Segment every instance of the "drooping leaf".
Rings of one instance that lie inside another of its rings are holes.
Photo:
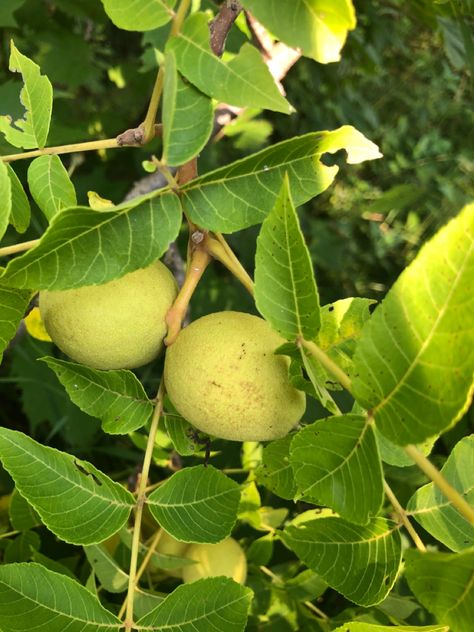
[[[175,52],[177,66],[180,72],[203,93],[218,100],[235,106],[267,109],[290,114],[291,106],[281,94],[269,70],[257,49],[248,43],[244,44],[238,54],[227,63],[213,53],[210,47],[208,17],[205,13],[197,12],[187,18],[180,33],[168,42],[167,49]]]
[[[22,185],[11,165],[7,164],[7,168],[11,183],[11,199],[12,205],[11,209],[10,222],[15,228],[17,232],[24,233],[29,226],[31,213],[30,203]]]
[[[353,164],[381,157],[377,146],[351,126],[344,126],[335,130],[312,133],[284,141],[189,182],[183,189],[183,203],[193,221],[200,226],[212,230],[228,233],[262,222],[273,207],[280,191],[283,177],[287,171],[294,205],[298,206],[311,199],[329,187],[338,171],[338,166],[326,167],[319,159],[325,152],[334,153],[341,149],[347,150],[347,162]]]
[[[397,525],[382,518],[376,518],[365,526],[352,524],[338,517],[327,517],[287,526],[281,535],[282,541],[310,568],[317,573],[332,587],[353,602],[363,606],[369,606],[381,602],[390,591],[397,576],[401,558],[401,543]]]
[[[178,166],[190,160],[198,154],[207,142],[212,131],[214,122],[212,102],[210,98],[186,81],[177,70],[175,54],[171,49],[166,53],[165,62],[166,71],[164,80],[163,103],[163,159],[167,165]]]
[[[301,49],[304,55],[312,58],[321,63],[335,62],[340,60],[340,52],[345,42],[348,31],[354,29],[356,25],[356,17],[352,0],[294,0],[290,3],[281,2],[281,0],[242,0],[243,6],[252,12],[258,20],[280,39],[292,47]]]
[[[299,351],[300,356],[299,361],[292,360],[289,371],[291,383],[297,388],[303,390],[320,402],[323,407],[334,415],[342,414],[340,410],[328,389],[328,384],[327,375],[322,369],[320,362],[305,349],[301,348]],[[333,380],[329,383],[334,391],[338,383]],[[306,375],[302,375],[301,369],[303,366]]]
[[[0,132],[4,133],[6,139],[12,146],[28,149],[41,148],[45,146],[49,130],[52,108],[52,85],[47,77],[41,75],[39,66],[27,57],[19,52],[12,40],[9,69],[14,72],[21,72],[24,84],[20,94],[20,100],[25,109],[24,117],[14,121],[8,115],[0,117]]]
[[[404,554],[405,562],[405,573],[409,586],[418,600],[428,611],[433,613],[439,622],[448,625],[453,632],[471,632],[474,619],[474,548],[463,552],[451,554],[438,552],[431,552],[422,553],[413,549],[406,550]]]
[[[40,548],[41,544],[40,536],[34,531],[24,531],[17,536],[12,540],[9,541],[3,555],[3,563],[27,562],[31,560],[33,552]]]
[[[69,362],[50,357],[41,358],[53,370],[73,402],[83,411],[102,420],[103,431],[112,434],[126,434],[144,426],[151,416],[153,411],[153,404],[148,398],[140,382],[132,372],[127,370],[110,370],[104,371],[93,369],[84,365]]]
[[[293,499],[297,492],[297,488],[289,458],[290,456],[290,445],[294,435],[288,435],[280,439],[271,442],[263,449],[262,458],[262,462],[256,472],[258,482],[278,496],[289,500]]]
[[[452,504],[432,482],[418,489],[407,504],[407,512],[417,520],[422,527],[451,550],[458,552],[474,546],[474,527]],[[465,499],[469,503],[474,505],[474,434],[460,440],[454,448],[443,467],[441,471],[444,477]]]
[[[151,493],[148,499],[150,511],[161,526],[176,539],[186,542],[217,543],[229,536],[237,518],[237,513],[240,497],[240,490],[238,485],[224,474],[210,466],[199,465],[195,467],[189,467],[175,473],[162,485]]]
[[[316,337],[320,324],[319,298],[310,257],[299,223],[297,214],[292,201],[287,174],[285,174],[280,193],[272,210],[263,222],[257,242],[255,278],[255,299],[257,308],[267,321],[285,338],[295,341],[299,336],[311,340]]]
[[[364,330],[354,358],[353,391],[358,402],[366,408],[372,409],[378,429],[391,440],[400,445],[420,442],[448,428],[458,420],[469,405],[472,396],[474,363],[474,210],[474,203],[468,206],[433,237],[422,249],[417,257],[405,270],[391,289],[382,304],[378,306]]]
[[[40,515],[44,524],[61,539],[74,544],[92,544],[102,541],[117,532],[127,520],[134,502],[131,494],[92,465],[63,452],[41,445],[22,433],[4,428],[0,428],[0,459],[14,480],[19,491]]]
[[[173,8],[176,4],[176,0],[102,0],[106,13],[114,24],[119,28],[131,31],[149,31],[165,24],[170,21],[173,16]]]
[[[194,440],[193,437],[196,431],[194,427],[188,422],[177,414],[167,413],[164,420],[166,430],[178,454],[185,456],[191,456],[202,449],[202,444]]]
[[[3,161],[0,161],[0,240],[3,238],[8,226],[12,209],[12,188],[7,166]]]
[[[129,577],[120,567],[114,559],[102,545],[90,545],[84,547],[84,551],[89,562],[94,572],[105,590],[112,593],[120,593],[125,591],[128,585]]]
[[[31,297],[31,293],[27,291],[10,288],[0,285],[0,362],[5,349],[10,341],[14,336],[27,307]]]
[[[375,434],[381,458],[384,462],[397,467],[402,467],[413,466],[413,462],[412,458],[408,456],[404,449],[391,441],[386,437],[375,427]],[[425,456],[429,455],[438,436],[435,436],[428,439],[416,446]]]
[[[86,588],[70,578],[47,569],[36,563],[5,564],[0,567],[0,628],[6,632],[29,632],[33,629],[37,632],[93,632],[111,632],[122,628],[122,623],[109,611],[104,608],[96,598]]]
[[[392,626],[388,626],[363,622],[347,622],[333,631],[334,632],[449,632],[449,627],[442,624],[433,624],[425,626],[410,625]]]
[[[48,220],[51,221],[56,214],[64,208],[76,206],[77,202],[75,190],[67,172],[60,159],[57,155],[47,155],[39,157],[32,161],[28,169],[28,183],[31,194],[33,198]]]
[[[40,525],[41,521],[37,513],[25,499],[21,495],[17,490],[14,490],[11,497],[9,508],[10,521],[14,529],[20,531],[25,531]]]
[[[138,629],[152,627],[154,632],[165,632],[171,629],[175,629],[180,632],[208,632],[212,630],[224,630],[228,632],[243,632],[246,625],[252,597],[252,591],[229,578],[221,577],[215,577],[198,580],[189,584],[179,586],[156,608],[137,622]]]
[[[366,417],[349,414],[322,419],[300,430],[294,437],[290,447],[290,463],[293,469],[299,496],[306,501],[331,507],[345,519],[358,524],[367,524],[372,516],[376,516],[381,507],[383,500],[383,477],[381,464],[373,429]]]
[[[41,289],[68,289],[85,285],[101,284],[148,265],[163,255],[169,244],[178,234],[181,222],[181,208],[177,196],[169,192],[141,202],[133,206],[121,205],[110,211],[98,212],[86,207],[78,207],[65,210],[56,216],[36,247],[9,262],[1,282],[17,287],[29,287]]]

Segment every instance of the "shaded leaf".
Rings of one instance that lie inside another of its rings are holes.
[[[84,546],[85,554],[96,575],[104,589],[112,593],[119,593],[123,592],[127,589],[129,578],[128,574],[124,572],[113,558],[103,546],[99,545]]]
[[[30,560],[34,551],[39,549],[41,545],[41,541],[39,535],[33,531],[24,531],[12,540],[9,541],[4,553],[2,561],[5,563],[26,562]]]
[[[227,63],[213,53],[210,47],[208,17],[205,13],[197,12],[187,18],[179,34],[170,40],[166,50],[172,50],[176,55],[178,70],[202,92],[217,100],[237,106],[267,109],[288,114],[291,110],[291,106],[281,94],[269,70],[257,49],[248,43],[244,44],[238,54]]]
[[[381,464],[373,429],[368,420],[362,416],[348,414],[319,420],[296,433],[290,447],[290,462],[292,466],[300,498],[306,501],[331,507],[345,519],[358,524],[367,524],[372,516],[376,515],[382,506],[383,498],[383,477]]]
[[[312,340],[316,337],[320,324],[319,298],[310,257],[292,201],[287,173],[285,174],[280,193],[272,210],[263,222],[257,242],[255,277],[255,299],[258,310],[277,332],[290,341],[301,337]]]
[[[394,626],[388,626],[362,622],[347,622],[333,631],[334,632],[449,632],[449,627],[441,624],[433,624],[425,626],[410,625]]]
[[[0,362],[4,351],[10,341],[14,336],[30,300],[31,294],[29,291],[19,290],[12,288],[4,287],[0,285]]]
[[[3,630],[10,632],[29,632],[33,629],[37,632],[74,632],[109,632],[122,628],[122,624],[112,613],[105,609],[95,597],[84,587],[68,577],[49,570],[35,563],[6,564],[0,567],[0,625]]]
[[[125,434],[143,427],[152,415],[153,407],[137,377],[129,370],[112,370],[102,371],[78,364],[61,360],[51,357],[46,357],[41,359],[53,370],[73,402],[83,411],[102,420],[103,431],[112,434]]]
[[[282,541],[310,568],[324,579],[329,585],[356,604],[367,606],[381,602],[390,591],[397,576],[401,557],[401,543],[397,525],[385,519],[377,518],[365,526],[355,525],[336,517],[327,517],[287,526],[281,535]]]
[[[468,548],[474,546],[474,526],[459,512],[439,489],[433,483],[429,483],[416,491],[409,501],[407,507],[407,513],[415,518],[422,527],[451,550],[458,552]],[[451,453],[441,471],[444,477],[465,499],[469,503],[474,505],[474,434],[460,440]]]
[[[257,470],[256,474],[258,482],[277,495],[288,500],[292,500],[297,492],[297,488],[289,458],[290,456],[290,444],[294,436],[291,434],[279,439],[271,442],[263,448],[262,459],[262,463]]]
[[[172,627],[181,632],[206,632],[225,629],[226,632],[242,632],[245,628],[252,598],[252,591],[228,578],[221,577],[203,579],[178,587],[156,608],[137,622],[137,628],[153,626],[154,632],[164,632]]]
[[[20,531],[25,531],[40,525],[41,521],[37,513],[26,500],[21,495],[17,490],[14,490],[11,497],[9,508],[9,513],[10,521],[14,529]]]
[[[28,183],[31,194],[33,198],[48,220],[51,221],[56,214],[64,208],[76,206],[77,202],[75,190],[67,172],[60,159],[57,155],[47,155],[39,157],[32,161],[28,169]]]
[[[2,161],[0,161],[0,240],[3,238],[8,226],[12,209],[12,187],[11,182],[6,164]]]
[[[23,234],[29,226],[31,213],[30,203],[22,185],[11,165],[6,164],[11,183],[11,201],[12,203],[10,219],[11,224],[15,227],[16,231]]]
[[[215,468],[200,466],[186,468],[173,474],[165,483],[151,493],[147,500],[151,512],[159,524],[170,534],[178,540],[186,542],[217,543],[229,536],[237,518],[237,513],[240,496],[239,485]]]
[[[164,419],[166,431],[173,443],[174,447],[178,453],[183,456],[191,456],[200,451],[203,446],[193,439],[196,432],[195,428],[188,422],[177,414],[167,413]]]
[[[396,444],[403,445],[420,442],[448,428],[461,417],[471,401],[474,369],[474,294],[472,280],[474,276],[474,203],[467,207],[435,235],[422,249],[416,258],[401,275],[384,300],[376,309],[364,330],[354,358],[353,392],[358,402],[365,408],[371,408],[380,431]]]
[[[121,205],[110,211],[98,212],[86,207],[78,207],[65,210],[56,216],[36,247],[9,262],[1,282],[18,287],[28,287],[42,289],[67,289],[88,285],[101,284],[148,265],[163,255],[169,244],[178,234],[181,222],[181,209],[179,199],[173,194],[168,192],[133,205]]]
[[[312,58],[321,63],[335,62],[340,60],[340,52],[345,42],[348,30],[354,29],[356,25],[356,18],[354,8],[351,0],[294,0],[290,3],[281,2],[281,0],[242,0],[243,6],[252,12],[258,20],[280,39],[294,48],[300,48],[304,55]]]
[[[43,446],[22,433],[4,428],[0,428],[0,458],[5,468],[13,478],[19,491],[37,511],[45,525],[61,539],[74,544],[90,544],[100,542],[117,532],[127,520],[134,502],[131,494],[89,463],[52,448]]]
[[[176,0],[102,0],[106,13],[115,25],[122,29],[132,31],[149,31],[165,24],[170,21],[173,15],[172,8],[176,5]]]
[[[163,99],[163,159],[168,165],[178,166],[188,161],[197,155],[205,145],[211,134],[214,123],[213,108],[211,99],[182,78],[176,67],[175,53],[170,49],[166,54],[165,61],[166,72],[165,73]]]
[[[213,230],[228,233],[262,222],[274,205],[280,191],[283,175],[287,173],[294,205],[298,206],[311,199],[329,187],[338,171],[337,165],[329,167],[320,162],[321,155],[327,152],[334,153],[341,149],[347,150],[347,162],[353,164],[381,157],[376,145],[351,126],[344,126],[335,130],[312,133],[284,141],[191,181],[183,187],[183,203],[193,221],[199,226]]]
[[[24,84],[20,94],[20,100],[25,109],[24,117],[14,121],[8,116],[0,116],[0,131],[4,133],[6,139],[12,146],[28,149],[41,148],[45,146],[49,130],[52,108],[52,85],[47,77],[41,75],[39,66],[27,57],[19,52],[11,40],[11,51],[9,65],[9,69],[14,72],[21,72]]]
[[[407,455],[404,449],[391,441],[386,437],[375,427],[375,434],[381,458],[384,462],[397,467],[404,467],[413,466],[413,459]],[[435,442],[439,437],[435,436],[424,441],[416,446],[425,456],[429,455]]]
[[[449,625],[452,632],[471,632],[474,619],[474,549],[454,554],[435,552],[422,553],[413,549],[409,549],[404,552],[406,578],[411,589],[419,602],[435,615],[439,622]]]

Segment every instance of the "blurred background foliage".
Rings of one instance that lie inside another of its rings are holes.
[[[352,295],[380,299],[425,240],[474,196],[473,88],[474,62],[474,0],[433,1],[429,0],[355,0],[358,27],[350,34],[340,63],[324,66],[303,58],[291,70],[283,82],[289,99],[298,112],[289,117],[272,113],[248,112],[226,128],[221,139],[204,149],[198,165],[201,173],[291,136],[351,124],[380,146],[385,158],[358,166],[346,165],[342,156],[331,156],[327,161],[340,163],[341,171],[330,189],[300,210],[301,220],[313,259],[323,304]],[[0,114],[21,114],[19,80],[8,71],[9,42],[12,37],[19,49],[39,64],[54,86],[53,122],[48,144],[53,145],[112,137],[143,120],[167,29],[144,34],[120,32],[108,20],[99,0],[0,0]],[[8,351],[0,371],[0,424],[24,430],[40,440],[85,456],[113,475],[130,472],[142,458],[127,438],[105,438],[96,422],[73,406],[50,370],[35,358],[52,353],[51,345],[23,335]],[[80,204],[87,204],[88,190],[119,203],[137,180],[147,175],[141,163],[161,151],[158,140],[145,148],[65,156],[63,160],[73,178]],[[192,318],[220,309],[254,310],[251,299],[220,265],[209,269],[192,302]],[[257,227],[231,236],[229,240],[248,270],[252,271]],[[160,367],[145,367],[139,374],[149,392],[155,391]],[[236,50],[246,37],[243,19],[229,38],[228,50]],[[46,226],[38,211],[24,240],[38,237]],[[21,181],[26,182],[26,160],[14,164]],[[455,432],[463,434],[472,422],[468,416]],[[215,7],[215,2],[195,0],[194,6]],[[0,140],[0,154],[11,153],[12,149]],[[12,231],[5,238],[6,245],[19,239]],[[184,254],[186,237],[183,232],[181,248]]]

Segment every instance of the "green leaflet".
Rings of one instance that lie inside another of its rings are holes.
[[[83,365],[65,361],[50,357],[41,358],[53,370],[73,402],[83,411],[102,420],[102,429],[109,434],[126,434],[142,427],[147,423],[153,412],[153,404],[148,398],[140,382],[132,372],[127,370],[111,370],[103,371],[91,368]]]
[[[299,336],[312,341],[316,336],[320,326],[319,298],[310,257],[299,223],[297,214],[292,202],[287,174],[285,174],[280,193],[272,210],[264,221],[257,242],[255,280],[255,298],[257,308],[272,327],[288,340],[296,340]]]
[[[259,51],[248,43],[244,44],[237,56],[227,63],[218,57],[212,52],[209,41],[208,15],[198,12],[187,18],[180,33],[168,42],[167,49],[176,53],[176,60],[179,71],[202,92],[220,101],[237,106],[267,109],[290,114],[292,108],[286,99],[282,96]]]
[[[271,442],[263,448],[262,457],[262,462],[256,471],[257,481],[278,496],[292,501],[297,492],[297,487],[294,478],[293,470],[290,463],[290,445],[294,435],[290,434],[285,437]]]
[[[14,336],[30,300],[31,292],[7,287],[0,285],[0,362],[4,351],[10,341]]]
[[[52,108],[52,85],[47,77],[41,75],[39,66],[18,51],[12,40],[9,65],[10,71],[22,73],[24,84],[20,94],[20,100],[25,109],[25,116],[13,122],[9,116],[0,116],[0,132],[4,133],[6,139],[12,146],[28,149],[41,148],[45,146],[49,130]]]
[[[17,287],[44,289],[66,289],[88,285],[101,284],[148,265],[163,255],[171,241],[177,236],[181,223],[181,207],[177,196],[168,191],[149,199],[137,202],[132,206],[125,204],[108,211],[99,212],[85,207],[78,207],[65,210],[57,215],[35,248],[9,262],[1,282]]]
[[[84,586],[64,575],[51,571],[36,563],[5,564],[0,567],[0,629],[18,632],[28,632],[33,629],[37,632],[75,632],[118,632],[124,625],[95,598]]]
[[[10,222],[15,228],[17,232],[24,233],[29,225],[31,212],[29,200],[19,179],[10,164],[6,164],[11,182],[11,209]],[[2,195],[0,199],[4,199]]]
[[[115,560],[103,546],[99,545],[90,545],[84,547],[84,551],[89,562],[94,572],[104,589],[112,593],[119,593],[123,592],[127,589],[129,578],[128,574],[123,571]]]
[[[374,605],[382,601],[389,593],[397,576],[401,558],[401,543],[397,525],[382,518],[375,518],[367,526],[355,525],[337,517],[322,517],[315,520],[309,520],[297,525],[291,524],[282,532],[281,539],[307,566],[317,573],[332,587],[354,603],[364,606]]]
[[[175,473],[162,485],[149,495],[148,504],[151,512],[159,524],[176,539],[186,542],[217,543],[229,536],[235,524],[240,497],[240,489],[237,483],[218,470],[210,466],[189,467]]]
[[[149,31],[165,24],[170,21],[173,15],[172,10],[176,3],[176,0],[102,0],[106,13],[115,25],[121,29],[133,31]]]
[[[9,513],[10,521],[14,529],[20,531],[25,531],[41,525],[41,521],[37,513],[25,499],[21,495],[17,490],[14,490],[10,498]]]
[[[474,548],[469,550],[454,554],[435,552],[422,553],[416,550],[409,549],[404,552],[406,577],[410,588],[420,603],[436,616],[438,621],[449,626],[453,632],[471,632],[474,619]]]
[[[54,155],[46,155],[39,157],[32,161],[28,169],[28,183],[31,194],[37,204],[49,221],[60,211],[64,208],[76,206],[77,202],[75,190],[67,172],[58,156]]]
[[[6,164],[2,161],[0,161],[0,240],[2,239],[7,229],[9,223],[12,207],[12,199],[11,182]]]
[[[280,191],[285,172],[287,172],[294,205],[298,206],[311,199],[329,187],[338,171],[338,166],[327,167],[319,160],[325,152],[333,153],[341,149],[347,150],[347,162],[352,164],[381,157],[377,146],[351,126],[344,126],[335,130],[312,133],[284,141],[191,181],[183,187],[183,203],[191,219],[201,227],[225,233],[231,233],[262,222],[273,207]]]
[[[371,518],[379,513],[383,500],[383,477],[380,459],[372,426],[368,423],[367,418],[359,415],[341,415],[320,420],[300,430],[294,437],[290,447],[290,461],[298,489],[298,497],[310,502],[330,507],[348,521],[359,524],[367,524]]]
[[[471,204],[436,234],[422,249],[414,261],[406,268],[372,316],[364,330],[354,358],[353,381],[353,392],[358,402],[366,409],[372,409],[378,429],[392,441],[400,445],[420,442],[439,433],[452,425],[461,417],[471,401],[474,366],[474,205]]]
[[[289,3],[278,0],[242,0],[243,6],[251,11],[253,15],[275,35],[280,39],[293,47],[301,49],[304,55],[312,58],[321,63],[335,62],[340,60],[340,52],[345,42],[348,30],[354,29],[356,25],[356,18],[352,0],[293,0]]]
[[[170,594],[163,602],[137,622],[137,628],[152,628],[154,632],[165,632],[171,629],[181,632],[210,632],[210,630],[230,632],[243,632],[246,625],[252,598],[252,591],[228,578],[222,577],[215,577],[196,581],[190,584],[181,585]]]
[[[347,622],[342,626],[332,632],[449,632],[448,626],[440,624],[433,624],[425,626],[408,625],[396,626],[387,626],[361,622]]]
[[[211,99],[185,80],[177,70],[174,51],[168,50],[165,57],[165,73],[163,99],[163,159],[167,165],[178,166],[190,160],[198,154],[204,146],[209,138],[214,124],[213,108]]]
[[[415,518],[423,528],[453,551],[459,552],[470,547],[474,546],[474,527],[450,502],[432,482],[417,490],[409,501],[407,507],[407,513]],[[451,453],[441,471],[444,477],[469,503],[474,504],[474,434],[460,440]]]
[[[118,531],[128,519],[134,500],[131,494],[92,465],[63,452],[39,444],[22,433],[4,428],[0,428],[0,459],[14,480],[18,490],[40,515],[43,522],[52,532],[65,541],[76,544],[93,544],[104,540]]]

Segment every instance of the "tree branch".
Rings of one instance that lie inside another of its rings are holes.
[[[219,57],[223,55],[227,36],[232,26],[242,9],[241,3],[237,0],[226,0],[216,17],[209,23],[210,35],[210,45],[214,54]]]

